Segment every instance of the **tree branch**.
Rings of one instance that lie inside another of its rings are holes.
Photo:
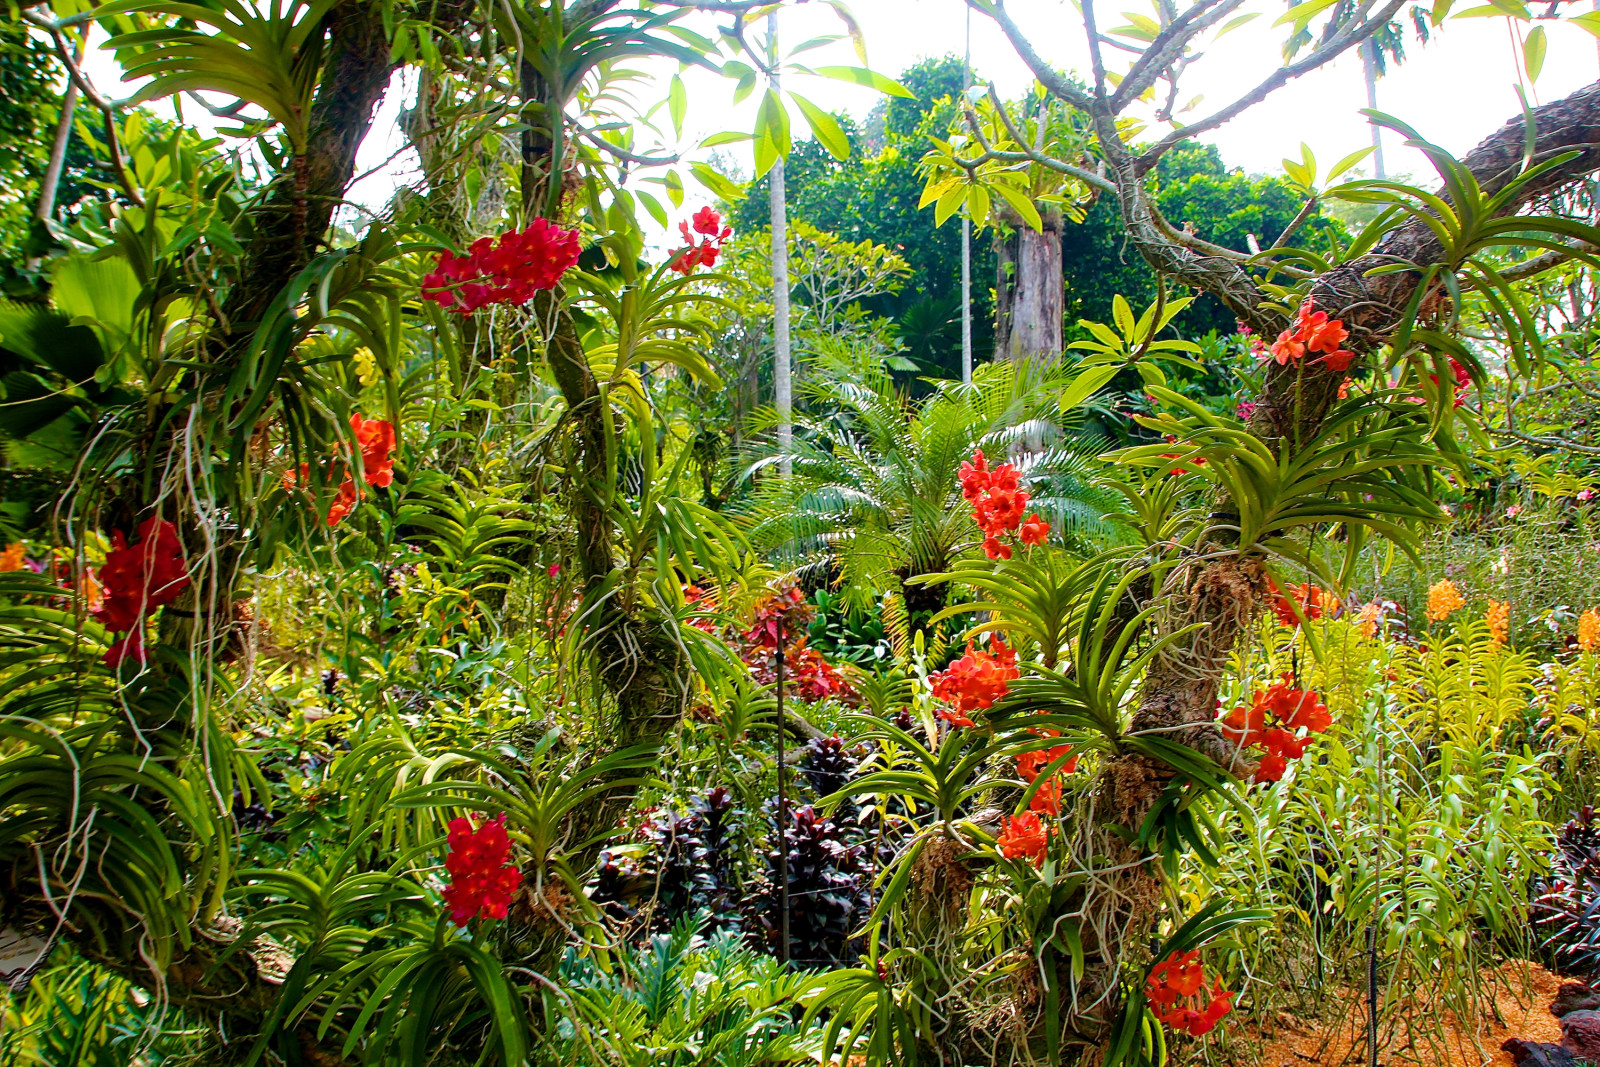
[[[1089,112],[1093,107],[1093,99],[1079,90],[1057,72],[1041,57],[1006,11],[1003,0],[994,0],[992,7],[983,0],[967,0],[969,7],[993,18],[1010,41],[1014,48],[1042,85],[1054,95],[1082,111]]]
[[[1176,144],[1224,124],[1261,101],[1292,79],[1321,67],[1389,23],[1404,4],[1405,0],[1389,0],[1379,12],[1353,28],[1343,31],[1302,60],[1279,68],[1251,91],[1208,117],[1173,131],[1138,156],[1138,173],[1142,175],[1152,169],[1162,156]]]
[[[1138,99],[1183,53],[1191,41],[1241,6],[1244,0],[1226,0],[1207,15],[1216,0],[1200,0],[1162,30],[1145,49],[1126,75],[1111,98],[1112,110],[1118,113],[1132,101]]]
[[[975,112],[969,105],[965,108],[965,119],[983,151],[983,155],[959,162],[969,170],[990,160],[1002,162],[1032,162],[1076,179],[1104,192],[1116,193],[1116,186],[1103,176],[1077,166],[1059,161],[1047,156],[1028,145],[1025,137],[1017,130],[991,81],[988,94],[998,113],[1009,137],[1023,148],[1020,152],[996,150],[989,145],[983,134]]]

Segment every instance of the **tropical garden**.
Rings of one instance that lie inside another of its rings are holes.
[[[0,1046],[0,1065],[1014,1065],[1588,1063],[1600,1050],[1600,656],[1600,84],[1541,98],[1551,41],[1600,36],[1600,16],[1559,2],[1160,0],[1125,11],[1062,5],[1071,45],[1033,33],[1023,0],[966,0],[1031,78],[1011,95],[949,49],[892,74],[875,69],[859,16],[839,0],[10,0],[0,42]],[[1504,22],[1525,92],[1465,153],[1429,141],[1427,115],[1366,114],[1430,172],[1396,179],[1364,148],[1331,163],[1286,140],[1280,173],[1231,169],[1213,137],[1299,77],[1359,56],[1371,71],[1481,18]],[[1187,103],[1190,70],[1254,20],[1277,41],[1237,100]],[[379,200],[355,198],[379,141],[414,164]],[[863,107],[834,112],[812,99],[824,83],[854,85]],[[783,29],[802,14],[833,29],[805,41]]]

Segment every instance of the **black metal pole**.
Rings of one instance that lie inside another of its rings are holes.
[[[787,964],[790,959],[790,893],[787,848],[787,797],[785,749],[786,726],[783,704],[785,673],[785,634],[784,620],[779,616],[776,655],[777,753],[778,827],[778,869],[780,883],[781,959]]]
[[[1368,1062],[1371,1067],[1379,1067],[1378,1054],[1378,988],[1377,965],[1377,927],[1375,921],[1367,926],[1367,950]]]

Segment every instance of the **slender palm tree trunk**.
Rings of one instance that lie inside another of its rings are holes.
[[[774,372],[775,404],[778,420],[777,436],[779,450],[787,457],[792,447],[792,400],[789,273],[788,269],[785,161],[781,156],[770,170],[769,204],[771,219],[771,260],[773,280],[774,330]],[[767,18],[772,65],[771,86],[776,93],[780,88],[777,14],[773,12]],[[781,474],[787,478],[791,472],[791,463],[786,457],[780,464]]]
[[[1377,45],[1373,40],[1369,39],[1361,45],[1361,52],[1368,110],[1377,110],[1376,82],[1377,78]],[[1374,121],[1369,119],[1373,147],[1374,176],[1381,181],[1386,178],[1381,132],[1380,126]]]
[[[973,362],[971,288],[971,221],[963,207],[961,238],[961,311],[962,333],[962,379],[965,384],[972,381]],[[966,51],[964,56],[963,79],[964,90],[971,87],[970,45],[971,41],[971,10],[968,6],[966,13]]]

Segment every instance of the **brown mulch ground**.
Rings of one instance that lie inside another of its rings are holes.
[[[1493,986],[1498,1014],[1486,1009],[1476,1028],[1462,1025],[1448,1012],[1437,1018],[1418,1018],[1410,1038],[1402,1025],[1380,1052],[1380,1063],[1390,1067],[1501,1067],[1513,1061],[1499,1046],[1510,1036],[1530,1041],[1557,1043],[1561,1039],[1560,1025],[1547,1009],[1562,980],[1535,963],[1510,961],[1483,975],[1487,985]],[[1316,1020],[1297,1020],[1282,1014],[1274,1026],[1253,1026],[1242,1019],[1233,1063],[1240,1067],[1366,1067],[1365,1007],[1361,996],[1354,990]]]

